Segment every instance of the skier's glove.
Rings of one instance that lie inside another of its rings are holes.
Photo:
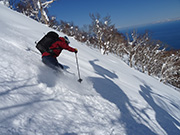
[[[75,47],[75,53],[79,52],[78,51]]]

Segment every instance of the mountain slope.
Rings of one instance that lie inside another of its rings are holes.
[[[61,73],[57,73],[45,66],[41,61],[41,57],[37,52],[34,42],[40,39],[46,32],[53,30],[23,15],[9,9],[0,4],[0,55],[0,120],[0,134],[5,135],[59,135],[139,135],[149,134],[170,135],[180,134],[180,93],[174,89],[159,82],[155,79],[130,68],[122,61],[118,57],[111,55],[103,56],[96,50],[88,47],[84,44],[78,42],[70,37],[71,45],[79,50],[78,56],[81,74],[83,81],[81,84],[77,82],[77,72],[74,54],[64,50],[58,59],[62,64],[66,66],[69,73],[65,72]],[[58,34],[64,36],[63,32]]]

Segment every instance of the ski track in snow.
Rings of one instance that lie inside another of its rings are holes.
[[[0,62],[0,135],[157,135],[180,135],[180,93],[172,87],[162,84],[155,79],[130,68],[122,61],[117,57],[113,55],[103,56],[95,49],[90,48],[83,44],[76,41],[70,37],[71,45],[79,50],[78,56],[81,74],[83,81],[81,84],[77,82],[78,78],[74,54],[64,50],[58,60],[67,67],[67,72],[56,72],[44,65],[41,61],[41,57],[35,47],[34,42],[40,39],[44,33],[53,30],[37,22],[0,4],[0,55],[1,53]],[[64,36],[63,32],[58,34]]]

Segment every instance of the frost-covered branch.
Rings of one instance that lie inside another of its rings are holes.
[[[54,2],[54,0],[44,2],[43,4],[41,1],[42,0],[38,0],[37,3],[39,9],[41,13],[41,19],[45,24],[49,25],[49,19],[45,10],[48,6],[50,4]]]
[[[47,1],[43,3],[42,4],[42,5],[44,9],[48,7],[48,5],[54,2],[56,0],[50,0],[52,1]]]

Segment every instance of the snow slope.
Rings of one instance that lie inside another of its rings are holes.
[[[70,37],[71,45],[79,50],[78,56],[81,74],[83,81],[80,85],[77,81],[78,78],[74,54],[64,50],[58,60],[67,67],[69,72],[57,73],[44,65],[41,61],[41,57],[37,52],[34,42],[42,37],[44,33],[53,30],[46,26],[35,21],[23,15],[11,10],[0,4],[0,92],[0,135],[156,135],[180,135],[180,92],[172,88],[161,83],[155,79],[145,74],[143,74],[129,67],[117,57],[112,55],[103,56],[96,50],[88,47],[84,44],[78,42]],[[64,36],[63,32],[58,34]]]

